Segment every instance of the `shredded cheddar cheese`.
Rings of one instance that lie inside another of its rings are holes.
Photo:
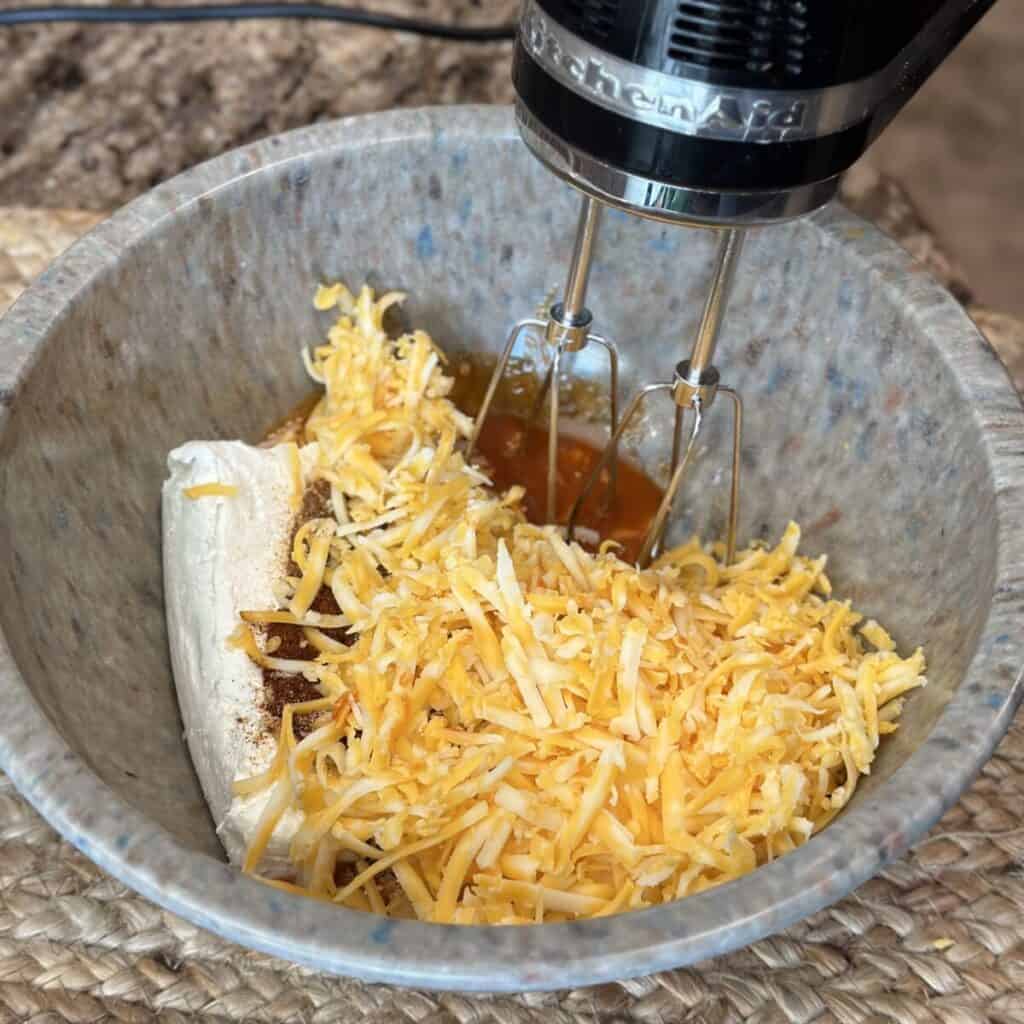
[[[280,816],[291,807],[304,817],[290,849],[294,872],[288,890],[370,911],[442,922],[512,924],[606,915],[684,897],[737,877],[805,842],[848,802],[884,735],[895,730],[904,694],[925,683],[922,652],[901,658],[885,630],[832,597],[823,559],[798,556],[799,529],[790,524],[776,548],[750,547],[727,566],[695,540],[667,553],[645,572],[626,564],[607,543],[596,555],[566,541],[558,528],[529,525],[520,509],[521,489],[498,495],[462,452],[473,423],[452,404],[442,354],[421,330],[390,341],[382,327],[383,314],[401,295],[320,288],[314,305],[341,313],[324,343],[306,355],[307,369],[326,391],[305,425],[320,460],[306,482],[328,481],[334,516],[312,520],[296,531],[292,556],[299,575],[285,581],[281,608],[245,611],[235,640],[260,666],[303,674],[318,684],[324,699],[285,708],[276,760],[262,776],[235,784],[238,793],[271,792],[245,864],[253,872]],[[268,621],[299,624],[317,656],[311,663],[276,658],[261,637]],[[330,587],[341,614],[322,617],[310,608],[322,586]],[[314,731],[297,741],[294,714],[319,712]],[[320,631],[341,625],[358,637],[347,647]]]
[[[186,487],[183,492],[188,499],[197,500],[206,497],[235,497],[238,493],[238,487],[234,485],[216,482],[212,482]]]

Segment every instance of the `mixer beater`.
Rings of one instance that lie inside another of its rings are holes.
[[[669,515],[692,462],[705,417],[718,393],[728,394],[734,405],[731,488],[726,538],[726,562],[734,559],[739,506],[739,481],[742,434],[742,402],[737,390],[721,385],[719,372],[712,362],[742,246],[745,231],[734,228],[722,230],[707,298],[689,359],[678,362],[671,380],[646,384],[632,398],[621,421],[618,416],[618,350],[612,341],[591,331],[593,316],[584,303],[602,208],[598,201],[584,194],[563,300],[551,304],[546,320],[527,318],[514,324],[491,377],[478,414],[467,452],[472,456],[517,342],[529,330],[541,331],[553,354],[529,420],[537,415],[546,397],[548,404],[548,435],[546,481],[546,519],[554,524],[557,511],[557,454],[561,425],[558,381],[563,357],[593,342],[607,351],[609,367],[609,439],[600,458],[586,478],[571,507],[566,525],[568,538],[572,540],[581,511],[603,474],[608,472],[608,497],[614,495],[618,454],[623,435],[641,411],[646,398],[668,392],[676,406],[668,484],[641,546],[638,563],[645,568],[659,552]],[[687,410],[693,414],[685,448],[682,443]]]
[[[647,384],[637,391],[609,441],[601,458],[586,480],[570,511],[567,527],[568,538],[572,539],[579,512],[603,470],[615,463],[622,435],[640,411],[645,399],[660,393],[669,393],[675,405],[672,453],[667,487],[640,549],[638,563],[642,569],[658,554],[665,532],[669,515],[692,461],[707,414],[718,393],[727,394],[734,405],[730,496],[726,535],[726,563],[734,561],[740,497],[740,457],[742,446],[742,400],[737,390],[720,384],[719,372],[712,362],[743,242],[744,232],[740,229],[726,229],[721,234],[710,287],[690,357],[678,363],[671,380]],[[692,411],[692,424],[684,450],[682,444],[685,412]]]
[[[610,399],[610,432],[616,445],[620,434],[618,427],[618,350],[611,340],[592,332],[593,316],[585,303],[591,265],[603,207],[588,196],[584,195],[563,298],[550,306],[546,319],[528,318],[518,321],[511,330],[491,377],[476,419],[475,427],[469,443],[467,457],[472,456],[517,342],[528,330],[540,331],[553,352],[535,407],[535,413],[547,396],[549,407],[546,487],[546,519],[554,523],[557,513],[557,457],[560,428],[560,404],[558,384],[563,357],[592,343],[604,349],[608,358],[608,380]],[[609,491],[613,494],[615,483],[615,460],[612,456]]]

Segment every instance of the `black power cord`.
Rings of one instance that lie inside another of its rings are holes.
[[[453,41],[477,43],[511,40],[515,35],[515,25],[477,27],[452,25],[415,18],[396,16],[357,8],[315,3],[243,3],[172,6],[157,4],[138,6],[79,6],[69,5],[0,9],[0,27],[31,24],[69,22],[73,23],[130,24],[183,23],[220,20],[295,19],[330,21],[403,32]]]

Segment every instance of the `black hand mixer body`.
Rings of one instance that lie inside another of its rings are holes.
[[[526,0],[523,10],[512,71],[524,137],[538,155],[580,186],[608,200],[653,213],[714,224],[769,221],[808,212],[833,195],[839,175],[852,164],[990,5],[993,0]]]
[[[548,400],[548,520],[554,520],[560,379],[564,356],[594,342],[609,354],[610,436],[604,455],[579,494],[567,524],[570,538],[579,508],[602,476],[612,488],[620,439],[647,399],[662,392],[673,398],[675,423],[667,487],[638,559],[643,566],[657,555],[671,509],[692,459],[703,422],[718,392],[727,393],[733,404],[732,480],[724,557],[733,561],[738,516],[742,405],[738,393],[722,385],[712,359],[746,229],[808,214],[834,197],[839,179],[995,0],[524,0],[513,62],[517,123],[526,145],[548,167],[584,194],[564,293],[543,318],[519,321],[512,329],[476,420],[480,432],[514,348],[524,333],[537,332],[549,343],[552,354],[541,395]],[[641,387],[619,419],[617,403],[618,355],[613,341],[592,332],[593,318],[585,303],[589,271],[603,207],[606,203],[649,218],[717,229],[719,239],[710,288],[689,358],[677,364],[670,378]]]

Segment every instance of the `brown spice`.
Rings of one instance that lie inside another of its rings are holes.
[[[306,680],[303,676],[263,669],[263,707],[270,731],[276,736],[280,726],[284,705],[318,699],[322,695],[317,685]],[[272,623],[265,627],[266,638],[280,641],[273,655],[280,659],[310,661],[315,660],[317,649],[306,640],[301,627],[292,624]],[[338,614],[338,606],[329,588],[323,587],[313,605],[313,609],[323,614]],[[293,718],[293,730],[299,741],[313,730],[320,715],[298,715]],[[337,641],[350,645],[356,641],[356,635],[344,629],[323,629],[323,634]]]
[[[329,517],[333,516],[331,501],[330,483],[323,479],[316,479],[305,490],[300,508],[297,514],[294,526],[296,530],[302,525],[312,519]]]
[[[337,615],[342,612],[333,594],[329,587],[323,586],[310,606],[312,611],[325,615]],[[354,637],[348,640],[342,635],[336,634],[346,634],[345,630],[336,629],[322,631],[342,642],[354,642]]]
[[[273,651],[273,657],[290,660],[313,660],[317,650],[304,638],[301,627],[290,624],[273,623],[266,626],[265,635],[268,642],[277,640],[278,644]]]
[[[397,878],[392,870],[388,869],[375,876],[374,881],[385,904],[389,909],[403,896],[403,891]],[[339,860],[336,864],[334,871],[334,881],[338,889],[344,888],[356,877],[359,871],[357,862]]]
[[[334,874],[334,881],[336,886],[340,889],[345,887],[355,878],[358,873],[357,863],[352,860],[339,860],[335,863]]]
[[[318,685],[309,681],[300,675],[282,673],[270,670],[263,670],[263,705],[265,713],[277,732],[285,705],[301,703],[319,699],[323,696]],[[301,740],[315,728],[320,714],[301,714],[293,716],[293,731],[296,739]]]
[[[269,732],[276,737],[280,727],[284,705],[318,699],[322,695],[317,685],[296,674],[290,674],[263,669],[263,707]],[[315,659],[318,650],[305,638],[301,627],[284,623],[272,623],[265,627],[265,638],[279,641],[273,655],[280,659],[310,661]],[[312,519],[332,516],[329,481],[317,480],[307,487],[293,524],[292,536],[303,525]],[[321,614],[336,615],[341,611],[328,586],[323,586],[312,604],[311,610]],[[293,731],[297,740],[301,740],[316,727],[320,715],[296,715],[293,719]],[[355,635],[344,629],[323,629],[323,633],[332,639],[350,645],[355,642]],[[286,574],[298,576],[300,571],[291,558],[290,546]]]
[[[313,519],[328,518],[333,516],[330,498],[330,485],[328,481],[320,479],[314,481],[305,489],[301,505],[294,518],[291,535],[293,539],[296,532],[306,523]],[[300,570],[291,556],[292,543],[289,543],[286,570],[286,576],[300,576]]]
[[[265,636],[269,641],[278,640],[274,653],[275,657],[292,660],[315,660],[317,650],[305,637],[302,627],[288,623],[270,623],[265,628]],[[311,606],[311,610],[319,614],[330,615],[340,614],[340,610],[330,589],[325,586],[320,591]],[[319,628],[323,635],[340,643],[350,646],[356,641],[356,635],[344,628]]]
[[[376,876],[375,880],[382,897],[386,905],[391,906],[401,896],[403,891],[394,873],[390,870],[385,870]]]

